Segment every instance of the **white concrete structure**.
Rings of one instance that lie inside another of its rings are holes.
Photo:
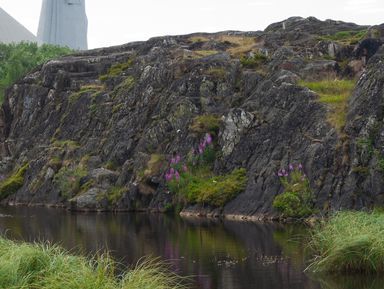
[[[7,43],[5,44],[14,43],[18,43],[23,41],[30,42],[37,42],[36,37],[22,25],[0,7],[0,43]]]
[[[38,32],[38,39],[39,43],[46,43],[67,46],[73,49],[83,50],[87,50],[87,29],[88,23],[85,8],[85,0],[43,0]]]

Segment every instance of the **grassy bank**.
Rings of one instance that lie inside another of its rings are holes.
[[[340,212],[338,213],[316,229],[312,237],[311,246],[315,253],[315,257],[312,263],[307,269],[315,272],[342,273],[373,273],[384,272],[384,213],[375,211],[371,213],[361,212]]]
[[[168,272],[162,265],[155,261],[148,261],[144,262],[132,269],[121,275],[117,276],[115,270],[116,264],[112,259],[107,256],[95,258],[87,258],[72,255],[60,248],[56,246],[22,243],[18,243],[0,238],[0,288],[9,289],[31,288],[48,289],[118,289],[171,289],[186,288],[180,282],[180,277]]]

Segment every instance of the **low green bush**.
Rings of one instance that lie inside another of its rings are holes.
[[[65,166],[60,169],[54,177],[54,183],[60,190],[62,196],[68,199],[76,195],[81,191],[81,187],[80,180],[87,175],[87,170],[81,165],[76,166]]]
[[[282,184],[284,188],[284,192],[280,194],[275,197],[272,205],[276,209],[283,214],[284,217],[290,217],[299,218],[306,217],[314,213],[313,206],[313,197],[308,179],[302,170],[302,166],[300,164],[296,169],[293,165],[289,165],[289,169],[283,169],[278,172],[278,175]]]
[[[117,263],[112,260],[107,254],[96,257],[87,258],[70,254],[59,247],[46,244],[39,244],[17,243],[0,237],[0,288],[4,289],[15,288],[64,289],[153,289],[174,289],[187,288],[182,283],[182,278],[170,272],[162,263],[157,260],[143,260],[134,268],[118,274],[117,269]]]
[[[29,163],[26,163],[13,174],[1,182],[0,183],[0,199],[3,199],[17,192],[24,184],[24,177],[25,173],[29,166]]]
[[[384,228],[384,212],[377,210],[370,213],[366,212],[355,212],[349,211],[339,212],[332,216],[329,220],[325,221],[314,230],[310,244],[310,247],[313,251],[314,257],[307,270],[317,272],[342,273],[380,273],[384,272],[384,240],[383,236]]]
[[[201,168],[192,172],[186,172],[181,174],[179,180],[173,180],[169,182],[168,186],[172,192],[179,194],[185,198],[187,202],[205,204],[217,207],[221,207],[245,190],[247,181],[246,170],[243,168],[233,170],[231,173],[217,176],[211,174],[211,170]]]

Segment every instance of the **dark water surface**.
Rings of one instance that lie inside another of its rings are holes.
[[[134,214],[122,213],[89,214],[71,213],[63,210],[42,208],[0,208],[0,214],[9,215],[0,217],[0,231],[8,237],[28,241],[49,241],[60,244],[67,249],[91,253],[110,250],[117,259],[128,265],[134,264],[144,256],[158,256],[170,262],[175,271],[182,275],[193,276],[196,288],[213,289],[304,289],[384,289],[384,281],[370,276],[366,278],[310,278],[303,273],[305,266],[303,237],[309,233],[306,228],[298,226],[286,226],[275,224],[260,224],[229,221],[216,221],[201,219],[192,220],[163,215]]]

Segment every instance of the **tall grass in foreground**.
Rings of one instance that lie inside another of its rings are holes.
[[[345,125],[346,120],[347,106],[349,97],[351,96],[355,85],[355,80],[339,80],[324,80],[312,82],[301,81],[299,85],[307,87],[317,93],[320,97],[319,102],[327,104],[331,109],[331,111],[328,115],[328,121],[339,131],[341,131]]]
[[[384,272],[384,213],[375,211],[371,213],[361,212],[339,212],[315,230],[310,244],[316,255],[307,270],[317,272],[342,273],[373,273]]]
[[[158,261],[143,261],[134,268],[121,275],[117,276],[115,270],[116,264],[110,257],[105,255],[97,258],[89,258],[74,256],[65,251],[59,247],[45,244],[38,244],[18,243],[0,238],[0,289],[100,289],[176,289],[187,288],[181,282],[181,278],[171,273]]]

